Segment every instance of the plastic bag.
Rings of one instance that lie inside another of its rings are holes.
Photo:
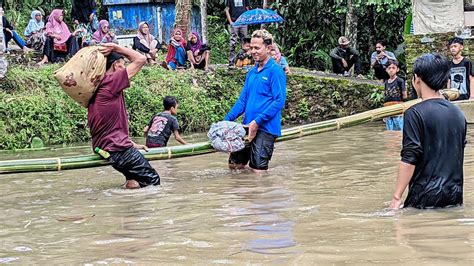
[[[225,121],[220,122],[212,124],[210,129],[207,134],[209,138],[214,149],[224,152],[234,152],[239,151],[245,148],[245,142],[244,138],[246,134],[245,127],[244,129],[243,125],[235,122]]]

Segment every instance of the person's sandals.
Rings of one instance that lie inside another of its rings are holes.
[[[160,64],[160,66],[161,66],[166,69],[169,70],[169,68],[166,62],[164,61],[163,60]]]

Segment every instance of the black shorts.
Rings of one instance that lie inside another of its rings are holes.
[[[140,187],[145,187],[149,185],[160,185],[160,177],[156,171],[149,163],[141,153],[134,147],[131,147],[126,150],[118,152],[109,152],[111,156],[107,159],[112,163],[113,168],[125,175],[126,180],[133,180],[137,181],[140,185]]]
[[[267,170],[270,161],[274,150],[274,145],[276,138],[275,136],[266,132],[259,130],[254,140],[241,151],[231,153],[229,159],[229,164],[236,164],[247,165],[248,162],[250,167],[259,170]]]

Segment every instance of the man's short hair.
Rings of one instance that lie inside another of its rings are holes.
[[[377,39],[376,44],[381,44],[383,46],[387,46],[387,44],[385,40],[378,40]]]
[[[165,111],[169,110],[173,107],[176,107],[179,102],[178,101],[174,96],[165,96],[163,100],[163,106]]]
[[[429,87],[433,90],[438,91],[445,88],[450,74],[450,62],[443,56],[439,54],[424,54],[419,57],[416,60],[413,67],[413,73],[423,81]]]
[[[464,41],[463,39],[458,37],[456,37],[452,38],[448,43],[448,46],[452,46],[450,45],[457,43],[461,45],[464,45]]]
[[[257,30],[252,33],[252,38],[262,38],[265,45],[271,45],[273,42],[273,37],[267,30],[263,29],[259,30]]]
[[[111,52],[107,57],[106,64],[106,70],[107,70],[111,67],[114,62],[120,59],[124,59],[124,56],[121,54],[115,52]]]
[[[399,67],[399,62],[397,60],[389,59],[387,65],[387,67],[391,65],[395,65],[395,66]]]

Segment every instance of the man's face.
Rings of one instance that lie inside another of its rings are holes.
[[[176,115],[178,110],[179,104],[178,104],[174,107],[170,108],[170,112],[172,115]]]
[[[251,40],[250,47],[252,56],[256,63],[257,62],[262,62],[264,61],[268,58],[270,54],[270,50],[268,46],[264,43],[263,38],[252,38]]]
[[[458,43],[454,43],[449,46],[449,47],[451,54],[454,56],[458,55],[463,49],[463,45],[462,45]]]
[[[350,46],[347,44],[341,44],[340,47],[345,50]]]
[[[390,64],[386,69],[386,70],[390,77],[394,77],[397,73],[399,70],[397,66],[393,64]]]
[[[113,64],[115,72],[117,70],[125,69],[126,68],[125,64],[125,60],[123,59],[120,59],[116,60]]]
[[[384,51],[386,47],[379,43],[377,43],[376,46],[376,51]]]

